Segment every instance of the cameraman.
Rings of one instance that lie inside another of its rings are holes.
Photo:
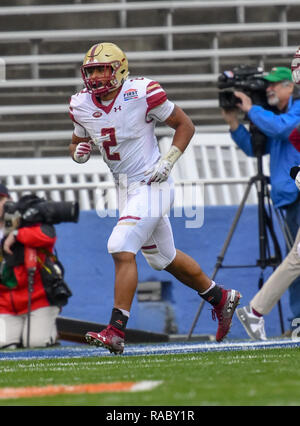
[[[299,92],[293,82],[291,69],[284,67],[275,67],[263,78],[269,82],[266,92],[268,105],[277,109],[276,113],[257,105],[253,105],[251,98],[244,93],[236,90],[234,94],[240,101],[236,108],[228,110],[222,109],[222,115],[230,127],[231,137],[247,155],[254,156],[251,133],[239,121],[238,115],[240,110],[247,114],[249,119],[267,138],[263,154],[270,154],[270,172],[271,196],[274,207],[284,210],[286,221],[294,241],[300,225],[300,201],[299,192],[290,177],[290,168],[300,164],[300,154],[289,141],[289,135],[300,121],[300,99]],[[290,307],[294,317],[300,317],[300,279],[298,279],[289,287],[290,299]]]
[[[239,319],[250,337],[255,340],[266,340],[265,324],[264,319],[264,315],[268,314],[278,302],[284,293],[290,286],[296,278],[300,277],[300,228],[299,228],[292,248],[281,264],[278,266],[261,288],[252,299],[248,305],[238,309],[236,312]],[[295,166],[290,170],[290,174],[293,180],[294,179],[299,190],[300,188],[300,167]],[[296,323],[292,323],[292,326],[298,325],[298,317]]]
[[[59,306],[51,306],[47,297],[41,277],[41,269],[48,252],[52,253],[56,241],[55,228],[51,225],[37,223],[30,226],[19,227],[9,232],[7,236],[3,238],[4,232],[4,223],[3,218],[6,204],[10,199],[8,191],[4,185],[0,184],[0,238],[1,242],[0,251],[1,274],[0,279],[0,347],[14,349],[18,347],[43,347],[55,344],[57,338],[56,319],[60,311]],[[28,271],[25,264],[25,255],[27,247],[36,249],[37,259],[38,259],[35,270],[33,288],[31,295],[31,304],[28,316],[28,307],[29,294],[28,287]],[[30,340],[28,345],[27,338],[29,314],[30,316]]]

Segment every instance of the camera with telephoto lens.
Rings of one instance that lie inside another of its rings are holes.
[[[5,232],[6,236],[12,230],[32,225],[36,223],[52,224],[58,224],[62,222],[77,222],[79,217],[79,206],[78,202],[61,202],[47,201],[33,194],[29,194],[20,198],[18,202],[8,201],[4,204],[4,212],[3,216]]]
[[[218,77],[219,99],[219,106],[225,110],[235,108],[240,101],[240,99],[235,96],[232,90],[223,90],[225,89],[232,88],[243,92],[251,98],[253,104],[259,105],[265,108],[269,108],[266,95],[266,90],[268,83],[263,77],[263,69],[260,67],[253,67],[245,65],[240,65],[242,66],[235,67],[231,70],[225,71]]]

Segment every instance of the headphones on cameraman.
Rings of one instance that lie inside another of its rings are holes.
[[[8,201],[4,204],[3,219],[4,224],[3,235],[6,236],[11,232],[19,228],[21,220],[21,215],[20,211],[16,208],[16,203],[12,201]]]

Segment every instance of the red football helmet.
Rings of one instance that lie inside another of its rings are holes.
[[[294,83],[299,84],[300,84],[300,49],[299,47],[293,58],[291,65],[291,69]]]

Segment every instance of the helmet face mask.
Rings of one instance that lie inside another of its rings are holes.
[[[123,51],[117,46],[111,43],[102,43],[94,45],[90,48],[85,57],[81,69],[82,78],[89,93],[96,95],[107,94],[119,88],[123,84],[129,73],[128,68],[128,61]],[[98,67],[102,76],[98,78],[92,76],[92,71]]]
[[[82,68],[82,74],[86,87],[90,93],[94,93],[96,95],[103,94],[107,93],[112,90],[115,90],[116,80],[114,76],[115,73],[112,69],[111,65],[107,64],[100,64],[94,65],[87,65]],[[101,78],[97,77],[91,77],[95,69],[99,68],[99,70],[102,74]]]

